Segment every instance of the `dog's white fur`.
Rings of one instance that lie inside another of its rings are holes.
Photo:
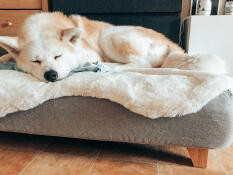
[[[141,27],[135,26],[114,26],[110,24],[98,21],[94,21],[78,15],[68,17],[59,12],[54,13],[42,13],[33,15],[27,18],[20,28],[17,37],[0,37],[0,46],[7,50],[11,57],[15,59],[18,67],[24,71],[29,73],[41,80],[46,82],[44,75],[46,71],[53,70],[58,73],[58,79],[64,79],[70,72],[70,71],[86,61],[98,61],[120,63],[119,65],[123,67],[159,67],[187,69],[218,73],[225,73],[225,67],[222,61],[216,57],[208,56],[188,56],[179,46],[172,42],[163,35],[155,31]],[[8,59],[10,57],[5,57],[4,61]]]

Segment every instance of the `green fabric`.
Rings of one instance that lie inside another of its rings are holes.
[[[3,63],[0,63],[0,70],[14,70],[22,72],[21,71],[21,70],[17,68],[16,63],[11,61]]]

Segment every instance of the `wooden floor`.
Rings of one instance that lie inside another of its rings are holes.
[[[17,134],[0,132],[0,175],[233,175],[233,144],[230,148],[222,150],[211,150],[209,153],[209,159],[207,168],[203,169],[193,168],[187,150],[181,147],[165,147],[145,146],[130,144],[102,142],[90,141],[75,139],[60,138]]]

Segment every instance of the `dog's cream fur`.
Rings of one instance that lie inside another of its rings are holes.
[[[58,73],[58,79],[62,79],[68,75],[72,69],[87,61],[98,61],[119,63],[119,66],[126,67],[161,67],[185,69],[191,69],[210,72],[221,73],[225,72],[224,64],[220,59],[213,57],[214,59],[208,56],[188,56],[179,46],[172,42],[163,35],[155,31],[141,27],[135,26],[114,26],[110,24],[98,21],[94,21],[78,15],[68,17],[59,12],[55,13],[42,13],[33,15],[27,18],[19,30],[17,37],[0,37],[0,45],[8,51],[11,57],[15,59],[18,67],[24,71],[29,73],[41,80],[45,82],[44,75],[46,71],[53,70]],[[5,61],[10,57],[5,56],[3,61]]]

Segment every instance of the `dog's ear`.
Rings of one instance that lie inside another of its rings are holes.
[[[62,29],[61,36],[62,41],[69,42],[73,44],[74,46],[81,38],[83,33],[83,29],[81,28],[71,28],[63,30]]]
[[[1,47],[7,51],[11,56],[15,58],[17,57],[19,53],[18,46],[18,38],[16,37],[0,36],[0,47]]]

